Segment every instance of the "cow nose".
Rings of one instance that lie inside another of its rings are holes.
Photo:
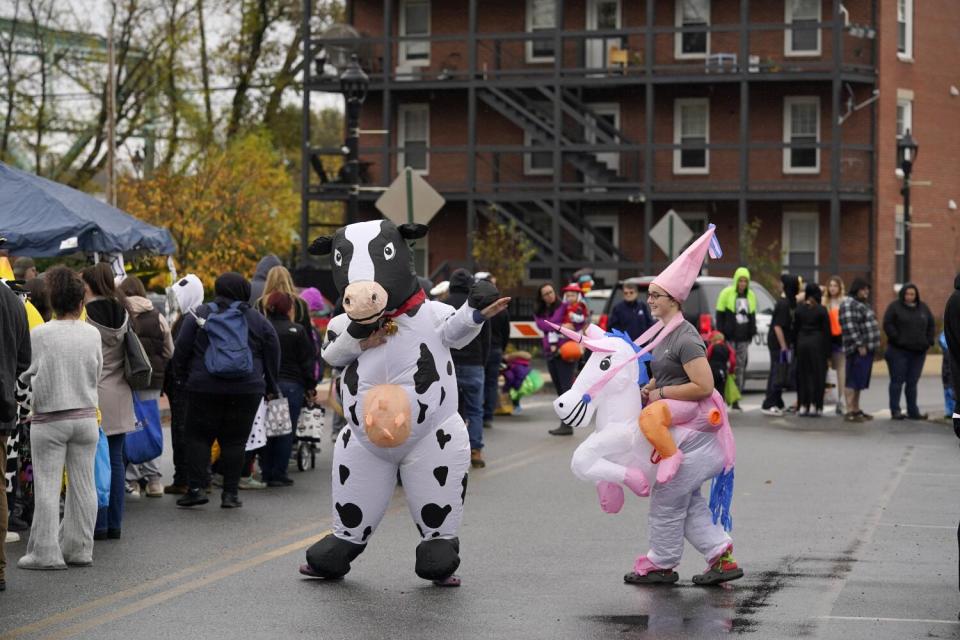
[[[344,305],[349,306],[351,303],[351,299],[348,297],[347,296],[344,300]]]
[[[375,303],[378,299],[377,294],[375,293],[373,294],[372,295],[372,299]]]
[[[561,408],[565,407],[563,406],[565,405],[561,402],[557,405]]]

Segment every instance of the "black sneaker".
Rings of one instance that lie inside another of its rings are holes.
[[[236,494],[224,493],[221,499],[221,508],[227,509],[238,508],[242,508],[242,503]]]
[[[177,506],[182,507],[192,507],[206,504],[210,501],[206,496],[206,492],[196,489],[191,489],[176,501]]]
[[[20,518],[15,515],[11,513],[8,520],[8,530],[11,531],[18,532],[18,533],[27,531],[30,529],[30,525]]]
[[[549,435],[562,436],[566,436],[571,435],[575,432],[571,426],[565,424],[561,424],[561,425],[554,429],[548,431]]]
[[[738,402],[734,402],[731,407],[732,410],[741,411],[742,411],[742,409]]]
[[[891,420],[893,420],[900,421],[905,419],[905,415],[902,412],[898,411],[897,412],[891,413]]]

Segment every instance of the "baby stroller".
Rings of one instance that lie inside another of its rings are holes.
[[[321,442],[326,431],[326,410],[321,406],[313,402],[308,402],[301,411],[296,428],[296,455],[297,467],[299,471],[307,471],[309,462],[309,469],[314,469],[316,465],[316,456],[321,450]]]

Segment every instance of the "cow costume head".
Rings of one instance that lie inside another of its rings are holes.
[[[361,324],[375,323],[388,311],[397,309],[420,289],[413,261],[413,255],[406,242],[424,237],[428,230],[426,225],[409,223],[397,226],[387,219],[350,224],[338,230],[334,235],[318,237],[308,249],[312,255],[329,255],[335,285],[342,297],[344,310],[350,319]]]

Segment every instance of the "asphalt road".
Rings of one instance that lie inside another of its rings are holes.
[[[330,527],[330,446],[325,446],[316,470],[294,474],[295,487],[243,492],[244,509],[223,511],[212,504],[190,511],[175,509],[172,497],[128,502],[122,540],[96,543],[94,566],[60,572],[28,572],[15,568],[25,543],[8,544],[7,592],[0,594],[0,638],[333,638],[706,638],[745,633],[757,638],[960,638],[956,529],[960,510],[960,447],[946,424],[889,421],[881,416],[869,424],[847,424],[838,419],[766,418],[758,412],[760,397],[745,397],[746,412],[734,415],[738,457],[734,507],[736,556],[747,576],[725,588],[697,588],[689,580],[705,566],[689,545],[680,568],[681,582],[672,587],[635,587],[621,582],[636,556],[646,550],[646,501],[631,496],[619,516],[602,514],[590,485],[577,481],[568,470],[571,453],[589,428],[568,439],[545,433],[555,422],[546,396],[533,398],[519,416],[500,419],[486,435],[488,467],[471,473],[461,538],[463,586],[458,589],[433,588],[412,573],[417,536],[400,489],[380,529],[343,583],[302,580],[296,570],[306,548]],[[923,380],[921,403],[935,416],[943,413],[938,377]],[[880,378],[863,405],[869,411],[884,407],[885,380]]]

